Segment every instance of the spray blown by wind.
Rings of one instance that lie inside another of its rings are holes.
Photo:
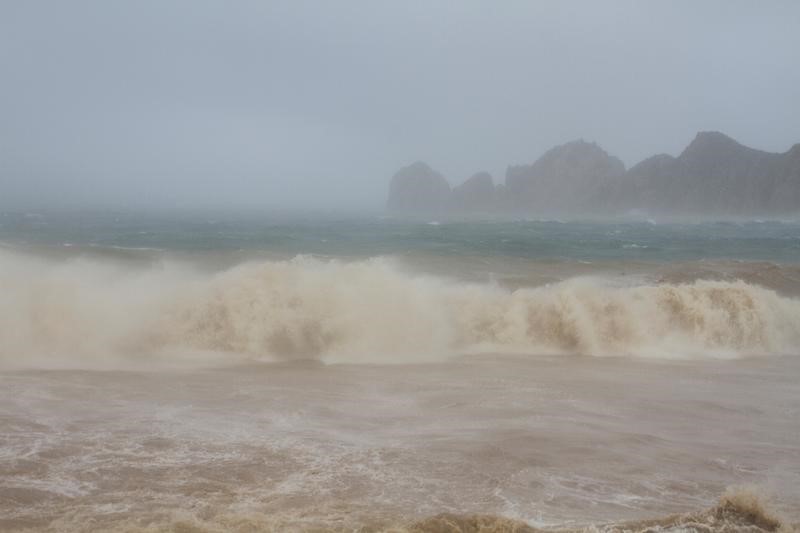
[[[287,261],[248,262],[219,273],[209,273],[172,261],[141,269],[86,258],[55,262],[32,258],[13,252],[3,252],[0,270],[0,334],[4,340],[0,353],[4,365],[110,365],[171,360],[174,356],[204,361],[200,354],[270,359],[317,359],[329,362],[398,363],[436,361],[459,354],[480,352],[686,358],[781,354],[800,344],[800,301],[745,282],[696,281],[688,284],[650,284],[621,286],[599,277],[575,278],[541,287],[512,290],[489,284],[475,284],[410,274],[383,258],[346,262],[300,257]]]

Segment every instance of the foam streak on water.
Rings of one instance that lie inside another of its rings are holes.
[[[501,516],[536,526],[565,527],[655,518],[712,508],[728,486],[757,485],[787,522],[798,521],[800,441],[795,423],[800,413],[800,392],[797,385],[800,358],[764,358],[741,361],[656,362],[630,359],[563,357],[529,359],[484,357],[420,365],[324,365],[306,362],[276,363],[214,370],[102,371],[17,371],[0,375],[0,531],[28,527],[36,531],[185,531],[179,524],[191,524],[199,531],[299,530],[311,526],[351,531],[360,526],[406,525],[440,514]]]

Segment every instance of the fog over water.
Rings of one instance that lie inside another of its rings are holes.
[[[800,140],[800,70],[791,67],[800,61],[800,6],[795,2],[506,2],[500,5],[478,2],[429,2],[375,3],[151,1],[124,3],[79,0],[72,2],[4,2],[0,7],[0,204],[5,207],[80,206],[240,206],[298,208],[376,208],[384,204],[388,178],[400,167],[418,159],[426,160],[457,184],[478,170],[488,170],[501,182],[507,165],[530,163],[550,147],[579,137],[596,141],[630,166],[652,153],[679,153],[698,130],[719,130],[754,148],[781,153]]]

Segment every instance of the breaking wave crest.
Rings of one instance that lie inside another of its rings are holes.
[[[90,361],[156,359],[168,354],[237,354],[252,358],[287,359],[313,358],[331,362],[359,362],[382,363],[434,361],[457,354],[480,352],[552,354],[616,355],[681,358],[779,354],[792,352],[800,343],[800,301],[742,281],[696,281],[691,283],[620,286],[599,278],[575,278],[547,286],[512,290],[489,284],[474,284],[410,274],[383,258],[345,263],[300,257],[293,260],[246,263],[223,272],[208,273],[173,262],[145,268],[87,259],[51,262],[0,251],[0,362],[22,366],[38,361],[65,363],[79,357],[82,365]]]

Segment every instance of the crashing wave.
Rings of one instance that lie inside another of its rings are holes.
[[[0,362],[23,365],[39,361],[92,361],[157,359],[176,354],[238,354],[251,358],[284,359],[312,358],[328,362],[400,363],[434,361],[460,354],[477,352],[674,358],[731,357],[792,353],[800,343],[800,301],[742,281],[702,281],[621,286],[600,278],[575,278],[546,286],[511,290],[488,284],[473,284],[407,273],[385,258],[348,262],[300,257],[293,260],[246,263],[223,272],[205,273],[174,262],[139,269],[85,258],[50,263],[3,251],[0,266]]]

